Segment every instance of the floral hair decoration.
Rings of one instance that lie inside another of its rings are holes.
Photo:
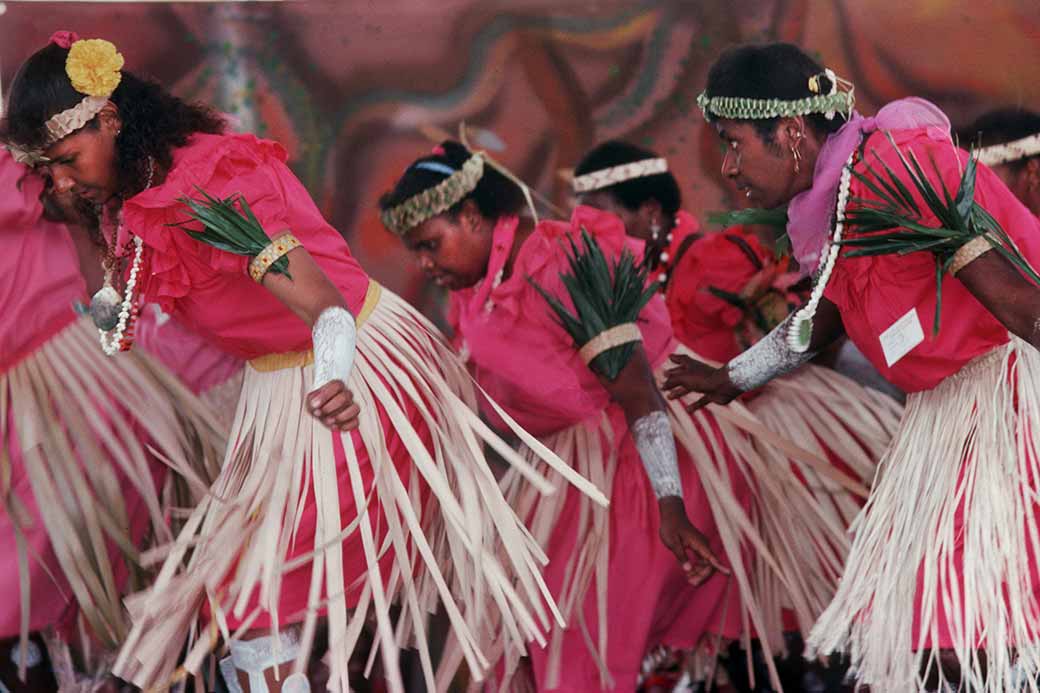
[[[121,81],[124,58],[112,43],[102,39],[81,39],[74,32],[60,31],[52,35],[50,42],[68,50],[65,69],[72,87],[84,97],[79,103],[50,117],[45,123],[46,135],[44,147],[36,149],[9,148],[17,160],[23,163],[34,164],[46,161],[43,149],[77,131],[88,123],[102,110]]]

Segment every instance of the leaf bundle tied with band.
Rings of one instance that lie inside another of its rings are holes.
[[[974,200],[977,162],[974,156],[968,159],[955,196],[943,184],[934,160],[929,161],[940,184],[938,191],[929,178],[912,150],[908,156],[900,150],[890,135],[885,133],[899,156],[901,164],[914,189],[923,201],[926,208],[939,221],[939,226],[930,226],[922,222],[922,209],[911,190],[887,163],[874,153],[884,170],[880,172],[868,163],[867,173],[853,170],[853,175],[879,199],[852,198],[855,206],[846,213],[847,221],[860,235],[842,240],[842,244],[849,247],[847,257],[872,256],[929,251],[935,256],[937,295],[933,332],[937,335],[940,325],[943,277],[950,270],[958,250],[968,243],[980,238],[986,241],[1028,278],[1040,286],[1040,277],[1021,254],[995,218]]]
[[[195,187],[203,199],[193,199],[185,196],[177,199],[188,208],[190,219],[202,225],[201,232],[188,227],[189,221],[174,223],[169,225],[181,228],[197,240],[224,251],[253,258],[261,254],[273,241],[256,218],[244,197],[238,194],[222,199],[215,198],[201,188]],[[290,279],[288,258],[283,255],[272,262],[266,270],[284,275]]]
[[[635,324],[639,314],[658,290],[657,284],[647,284],[647,269],[626,249],[613,263],[609,262],[595,239],[583,228],[581,234],[581,247],[569,236],[568,261],[570,272],[561,273],[560,277],[574,306],[574,313],[532,279],[527,278],[549,304],[561,325],[579,347],[581,356],[595,372],[613,381],[632,357],[637,342],[641,340],[639,329]]]

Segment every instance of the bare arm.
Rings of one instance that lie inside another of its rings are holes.
[[[1029,343],[1035,348],[1040,349],[1040,289],[1025,277],[1005,258],[997,252],[986,252],[962,268],[956,276],[990,313],[995,317],[1011,332]]]
[[[348,308],[339,290],[335,287],[303,246],[292,250],[285,256],[289,261],[289,272],[291,279],[282,274],[269,271],[263,278],[263,286],[311,328],[320,314],[328,307]]]
[[[329,308],[348,309],[341,293],[332,283],[305,249],[299,246],[288,253],[290,279],[284,275],[269,271],[262,280],[263,286],[310,327],[314,328]],[[310,413],[331,429],[347,431],[357,427],[359,410],[344,380],[340,378],[326,383],[311,392],[307,402]],[[316,353],[316,371],[321,367]]]
[[[666,410],[665,403],[653,383],[653,374],[645,352],[641,345],[638,345],[632,358],[613,382],[601,377],[600,380],[612,398],[623,410],[629,427],[642,418],[654,412]]]
[[[672,356],[675,365],[668,370],[663,387],[669,399],[679,399],[693,392],[701,393],[702,397],[686,408],[691,412],[712,403],[725,405],[744,392],[756,389],[774,378],[794,370],[824,348],[844,336],[844,328],[838,307],[826,298],[821,298],[813,320],[813,332],[808,351],[799,355],[787,347],[786,333],[788,321],[784,322],[750,349],[723,366],[713,367],[683,355]]]
[[[665,403],[655,385],[650,365],[642,345],[637,345],[634,356],[613,381],[600,376],[600,381],[613,399],[622,409],[658,501],[660,517],[660,535],[663,542],[676,556],[692,584],[701,584],[716,570],[724,573],[729,572],[712,551],[706,539],[692,524],[686,515],[677,463],[677,453]]]

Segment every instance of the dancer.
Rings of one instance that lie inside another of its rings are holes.
[[[403,239],[427,277],[451,291],[451,319],[478,382],[510,413],[612,498],[610,510],[596,511],[575,492],[544,500],[511,489],[510,499],[552,557],[546,579],[560,599],[569,627],[555,631],[551,647],[531,651],[534,680],[539,690],[634,690],[644,652],[657,642],[691,648],[709,633],[735,637],[744,618],[760,632],[769,630],[759,580],[747,567],[746,553],[770,554],[757,522],[767,522],[762,495],[780,491],[806,508],[785,538],[828,546],[837,537],[815,502],[792,475],[763,466],[741,424],[767,433],[740,407],[690,415],[674,404],[661,405],[652,375],[677,348],[664,305],[657,297],[638,315],[642,344],[616,381],[594,375],[588,364],[597,354],[578,348],[558,323],[537,286],[566,301],[562,274],[567,268],[569,243],[586,230],[609,258],[617,259],[627,250],[642,254],[642,245],[627,238],[618,217],[580,206],[569,222],[536,222],[518,216],[522,192],[482,154],[450,141],[412,164],[381,202],[384,224]],[[786,567],[767,559],[773,578],[792,586],[790,592],[803,609],[817,596],[798,580],[815,569],[801,566],[801,576],[785,575]],[[717,573],[722,550],[733,577]]]
[[[479,420],[466,370],[429,323],[367,276],[285,164],[286,153],[277,143],[223,132],[223,122],[205,107],[186,103],[122,68],[123,58],[111,43],[60,32],[20,68],[11,89],[4,136],[26,156],[46,166],[59,191],[70,189],[106,208],[108,289],[96,294],[91,313],[107,329],[101,340],[108,353],[128,349],[139,302],[153,302],[188,328],[248,362],[222,474],[187,519],[156,581],[132,606],[134,625],[116,662],[116,673],[144,688],[163,686],[197,666],[222,636],[231,654],[221,665],[232,690],[310,690],[305,670],[319,622],[327,623],[331,690],[348,689],[347,662],[366,620],[372,617],[388,686],[403,690],[397,659],[399,646],[417,646],[428,685],[434,678],[425,635],[427,615],[444,607],[473,675],[480,678],[488,663],[477,636],[489,619],[501,623],[507,648],[521,650],[558,616],[538,574],[545,557],[509,508],[484,460],[482,442],[494,447],[544,493],[553,489]],[[606,500],[519,427],[512,432],[601,503]],[[224,212],[223,221],[193,222],[201,214]],[[191,638],[183,668],[175,671],[179,652]],[[391,604],[401,605],[394,624]]]
[[[665,296],[675,334],[697,357],[724,363],[759,340],[805,300],[808,286],[787,255],[779,257],[771,244],[749,228],[734,227],[718,233],[702,232],[695,218],[681,209],[681,191],[665,160],[646,149],[613,140],[591,149],[576,166],[573,185],[579,203],[610,211],[623,219],[628,235],[647,241],[646,258]],[[895,402],[829,369],[811,364],[765,388],[746,404],[765,424],[830,461],[839,469],[857,479],[864,488],[871,486],[877,462],[898,425],[901,409]],[[847,491],[803,464],[795,463],[795,471],[844,532],[866,499]],[[819,612],[803,614],[807,621],[798,624],[792,613],[785,613],[784,627],[796,641],[798,630],[807,634]],[[786,558],[792,567],[813,559],[815,550],[803,555],[804,546],[793,546]],[[776,464],[785,464],[784,454],[767,445],[759,453]],[[796,516],[800,508],[781,503],[778,509]],[[842,540],[838,558],[843,561],[849,546]],[[818,604],[822,610],[833,594],[825,595]],[[773,619],[781,620],[779,602]],[[691,357],[682,355],[676,362],[680,365]]]
[[[647,242],[646,258],[665,296],[675,335],[698,356],[722,364],[757,342],[807,299],[807,283],[787,255],[778,257],[774,248],[748,227],[734,227],[718,233],[702,232],[695,217],[681,209],[681,192],[664,159],[647,150],[622,142],[606,142],[587,153],[575,168],[574,187],[578,202],[617,214],[625,223],[626,233]],[[856,476],[865,488],[872,483],[875,467],[898,424],[902,409],[893,401],[829,369],[810,364],[767,388],[747,404],[762,420],[806,448],[831,456],[837,465]],[[799,469],[827,504],[833,503],[846,527],[858,511],[862,499],[843,493],[808,469]]]
[[[1001,179],[1022,203],[1026,205],[1034,215],[1040,217],[1040,114],[1020,107],[1009,107],[991,111],[981,116],[962,132],[960,138],[961,147],[975,146],[979,162],[990,167]]]
[[[711,69],[700,103],[728,149],[724,171],[763,208],[788,203],[788,229],[796,258],[818,275],[808,304],[752,348],[718,369],[690,363],[666,383],[672,397],[705,392],[692,406],[727,401],[803,364],[819,349],[845,332],[885,377],[910,393],[902,422],[882,462],[870,500],[853,525],[853,543],[837,595],[815,627],[809,645],[818,652],[848,651],[861,682],[880,690],[920,690],[948,684],[976,691],[1007,691],[1022,683],[1034,691],[1040,668],[1040,622],[1036,596],[1036,441],[1040,290],[1021,273],[1040,258],[1036,221],[993,172],[981,165],[974,171],[973,227],[982,234],[940,258],[927,251],[892,253],[877,248],[876,226],[863,226],[894,190],[918,216],[911,245],[939,224],[911,175],[913,155],[931,182],[956,196],[965,175],[968,155],[952,145],[947,118],[929,102],[914,98],[889,104],[871,119],[853,112],[851,87],[792,45],[741,46],[724,53]],[[974,226],[989,214],[1011,238],[1005,242],[994,225]]]
[[[165,471],[150,449],[185,472],[190,462],[208,458],[214,467],[224,439],[202,406],[187,393],[166,387],[166,375],[135,357],[108,361],[96,349],[96,330],[74,312],[74,304],[87,296],[75,249],[65,226],[43,219],[43,180],[0,150],[0,214],[5,250],[0,282],[5,318],[0,326],[0,423],[3,440],[0,491],[0,545],[7,560],[0,581],[8,598],[0,616],[0,639],[4,640],[2,684],[12,690],[44,690],[51,684],[71,689],[103,678],[130,626],[121,601],[127,591],[139,588],[144,572],[140,557],[149,533],[162,542],[172,538],[160,497]],[[48,685],[41,636],[46,639],[56,681]],[[195,477],[195,491],[205,493],[204,479]]]
[[[693,215],[682,209],[682,196],[677,181],[669,171],[667,161],[649,150],[619,141],[609,141],[592,148],[575,167],[573,186],[577,202],[613,213],[621,218],[629,235],[647,242],[646,261],[666,300],[676,337],[703,357],[724,362],[757,341],[802,302],[803,280],[787,255],[778,258],[774,246],[749,227],[734,226],[721,233],[705,232]]]

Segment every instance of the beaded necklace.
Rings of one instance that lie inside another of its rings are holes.
[[[105,272],[105,284],[91,299],[90,314],[99,331],[100,343],[105,354],[111,356],[121,351],[129,351],[133,342],[133,325],[139,313],[139,307],[136,303],[134,294],[143,252],[143,241],[137,236],[128,231],[134,248],[134,254],[121,303],[117,292],[114,287],[119,266],[113,247],[108,245],[106,257],[102,262]],[[144,190],[151,187],[154,174],[154,160],[149,156],[148,165],[148,174]],[[116,234],[113,239],[113,246],[117,243],[123,229],[122,211],[120,211]]]

